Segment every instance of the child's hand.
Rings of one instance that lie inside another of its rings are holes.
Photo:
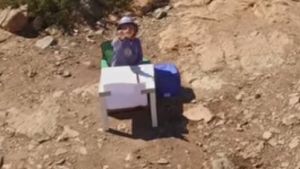
[[[125,38],[125,35],[123,31],[122,30],[118,30],[117,33],[117,37],[122,40]]]

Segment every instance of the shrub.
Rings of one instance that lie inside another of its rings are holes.
[[[127,8],[131,0],[72,0],[0,0],[0,8],[5,8],[9,6],[13,7],[17,7],[21,5],[27,4],[28,8],[29,16],[34,18],[38,16],[43,18],[45,24],[49,26],[53,24],[65,27],[68,27],[74,23],[75,19],[78,19],[78,17],[83,16],[83,13],[99,13],[97,14],[95,19],[99,19],[98,17],[102,16],[113,10],[118,9],[122,9]],[[91,8],[83,9],[82,7],[82,3],[89,4]],[[97,6],[96,10],[92,11],[91,9],[94,8],[95,10],[95,6]],[[98,10],[100,8],[102,10]],[[90,11],[83,11],[88,10]]]

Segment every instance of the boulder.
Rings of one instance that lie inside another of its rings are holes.
[[[9,7],[1,11],[0,12],[0,27],[10,32],[15,33],[22,31],[24,29],[28,22],[27,7],[28,6],[21,6],[20,8],[14,9],[13,9]]]

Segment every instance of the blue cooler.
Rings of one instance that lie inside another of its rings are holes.
[[[175,64],[156,64],[154,67],[155,72],[155,76],[156,92],[159,97],[172,97],[180,95],[181,89],[180,73],[179,72]]]

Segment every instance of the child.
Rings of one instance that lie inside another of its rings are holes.
[[[138,31],[138,26],[131,17],[127,16],[125,16],[119,21],[117,29],[117,37],[112,41],[113,51],[113,56],[111,66],[123,66],[127,65],[131,66],[133,65],[137,65],[141,63],[143,58],[143,54],[140,40],[136,37],[136,35]]]

